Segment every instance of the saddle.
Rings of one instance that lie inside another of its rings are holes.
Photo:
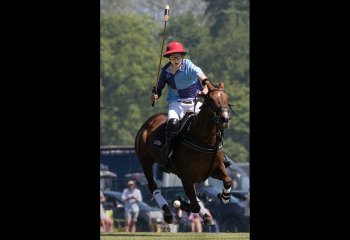
[[[176,145],[180,143],[199,152],[212,154],[213,153],[219,152],[223,150],[223,145],[221,140],[218,146],[210,145],[204,145],[200,143],[191,137],[189,133],[191,123],[194,118],[196,114],[192,111],[187,111],[185,115],[181,121],[180,119],[180,125],[177,136],[174,139],[174,149],[176,149]],[[165,154],[166,132],[166,127],[167,123],[165,122],[158,127],[154,134],[151,138],[151,144],[156,148]],[[219,136],[222,140],[222,133],[220,130],[218,138]]]
[[[162,124],[161,124],[154,133],[150,140],[152,145],[156,148],[160,150],[165,152],[166,134],[166,127],[167,123],[166,122]],[[185,115],[180,121],[178,133],[174,140],[175,143],[178,142],[180,136],[189,129],[191,121],[195,115],[194,111],[187,111]]]

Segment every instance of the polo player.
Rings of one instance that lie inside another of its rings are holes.
[[[160,169],[165,172],[170,173],[171,163],[172,165],[173,140],[177,135],[180,123],[179,122],[185,115],[188,110],[193,110],[197,114],[200,110],[201,102],[197,102],[195,110],[194,107],[195,106],[194,99],[200,94],[206,94],[208,91],[206,84],[203,89],[201,82],[208,79],[207,78],[202,70],[188,59],[184,59],[184,57],[187,53],[182,44],[174,41],[169,43],[167,46],[166,51],[163,55],[163,57],[169,58],[169,62],[163,66],[161,72],[158,82],[158,86],[156,90],[152,92],[151,98],[152,102],[158,100],[161,95],[162,91],[166,84],[168,85],[168,94],[167,98],[168,104],[168,119],[166,129],[166,158],[163,165],[160,165]],[[225,158],[224,163],[227,168],[231,163]]]

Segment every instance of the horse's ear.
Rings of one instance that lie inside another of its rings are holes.
[[[220,82],[219,85],[219,89],[224,89],[224,83]]]
[[[214,88],[212,84],[211,84],[209,80],[205,82],[205,84],[208,88],[209,90],[213,90]]]

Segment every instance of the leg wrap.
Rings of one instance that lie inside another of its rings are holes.
[[[229,202],[230,202],[231,188],[227,189],[223,189],[221,197],[221,201],[225,204]]]
[[[231,191],[231,187],[228,189],[223,189],[223,192],[226,193],[230,193]]]
[[[163,206],[168,204],[161,194],[161,191],[158,189],[157,189],[153,191],[153,196],[155,199],[159,207],[162,208]]]
[[[200,201],[200,198],[199,200],[197,196],[198,205],[199,204],[200,205],[200,209],[199,214],[202,219],[205,213],[206,215],[207,211],[205,209],[205,208],[204,204]]]

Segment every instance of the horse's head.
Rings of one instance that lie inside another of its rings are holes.
[[[204,99],[203,108],[207,107],[211,113],[212,114],[214,123],[220,128],[223,129],[228,127],[230,118],[229,113],[229,106],[228,102],[229,98],[224,89],[224,84],[222,83],[219,84],[218,88],[214,87],[209,81],[206,81],[206,87],[207,85],[209,92],[205,95]]]

